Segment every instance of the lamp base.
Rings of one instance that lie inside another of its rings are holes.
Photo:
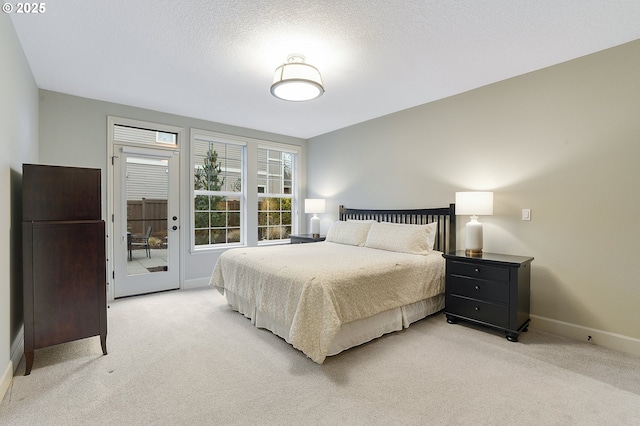
[[[483,228],[482,224],[477,221],[477,216],[472,215],[470,221],[466,225],[465,231],[466,235],[465,253],[470,256],[482,255],[483,243]]]
[[[311,219],[310,223],[311,233],[313,236],[315,238],[319,237],[320,229],[320,220],[318,216],[314,213],[312,218]]]

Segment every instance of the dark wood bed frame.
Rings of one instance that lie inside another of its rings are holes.
[[[375,220],[380,222],[384,222],[408,224],[425,224],[437,221],[438,223],[437,232],[434,246],[434,250],[440,251],[444,253],[450,253],[456,251],[456,226],[455,205],[450,203],[449,207],[420,209],[381,210],[361,209],[347,208],[342,205],[339,206],[339,220]]]

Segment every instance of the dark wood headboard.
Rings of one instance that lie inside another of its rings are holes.
[[[375,220],[381,222],[385,222],[409,224],[425,224],[437,221],[438,225],[434,249],[445,253],[449,253],[456,250],[456,228],[455,205],[450,203],[449,207],[420,209],[390,210],[379,210],[347,208],[342,205],[339,206],[339,220]]]

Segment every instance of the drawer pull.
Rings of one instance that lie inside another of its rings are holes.
[[[475,268],[475,272],[478,273],[480,273],[480,269],[479,268]]]
[[[476,285],[475,288],[475,290],[479,291],[480,289],[479,285]]]
[[[481,309],[477,306],[475,306],[475,311],[479,311]]]

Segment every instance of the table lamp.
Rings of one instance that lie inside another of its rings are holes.
[[[483,242],[483,225],[477,220],[479,215],[493,215],[493,192],[456,192],[455,203],[455,209],[456,215],[471,215],[471,220],[466,224],[465,233],[466,240],[465,251],[468,256],[478,256],[482,254]]]
[[[305,199],[305,213],[309,214],[313,214],[313,217],[311,218],[310,227],[313,238],[318,238],[320,231],[320,220],[317,213],[325,213],[325,199]]]

